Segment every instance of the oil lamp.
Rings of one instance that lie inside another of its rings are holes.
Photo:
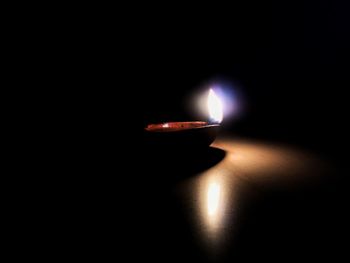
[[[215,140],[218,131],[223,117],[223,107],[219,98],[215,93],[213,89],[210,89],[207,100],[207,107],[209,115],[209,121],[197,121],[175,122],[169,122],[154,124],[150,124],[145,128],[147,139],[154,146],[164,147],[181,148],[192,150],[207,147]]]

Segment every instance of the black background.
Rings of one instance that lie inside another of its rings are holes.
[[[62,71],[64,76],[73,76],[74,81],[69,84],[80,88],[66,93],[75,109],[74,113],[68,112],[70,125],[64,132],[69,136],[70,162],[77,166],[73,171],[75,175],[66,180],[71,182],[71,195],[75,196],[77,201],[69,211],[78,217],[74,224],[68,223],[70,227],[81,230],[72,239],[87,245],[80,253],[89,255],[101,245],[104,255],[113,255],[114,249],[106,239],[117,237],[124,244],[118,253],[136,253],[142,251],[147,256],[151,249],[147,239],[160,231],[156,227],[152,230],[147,229],[147,209],[139,206],[147,193],[137,181],[146,182],[142,167],[137,177],[131,175],[136,172],[131,167],[141,165],[144,159],[140,151],[145,126],[149,123],[189,119],[184,103],[186,96],[201,83],[219,77],[239,83],[248,107],[243,117],[233,125],[226,128],[227,132],[251,138],[281,142],[309,149],[327,158],[336,167],[336,171],[324,184],[305,196],[318,200],[311,193],[316,192],[319,200],[326,200],[336,208],[325,213],[328,223],[323,220],[318,226],[333,243],[324,245],[317,241],[318,231],[310,241],[311,250],[306,249],[309,243],[287,231],[283,241],[291,248],[294,242],[303,242],[305,249],[294,254],[297,259],[305,252],[310,257],[317,257],[318,248],[328,251],[327,256],[338,255],[342,245],[340,237],[347,225],[342,217],[345,210],[345,195],[347,186],[344,150],[347,120],[346,113],[349,65],[348,61],[349,31],[348,11],[345,3],[336,1],[278,1],[253,3],[240,1],[227,6],[210,5],[205,8],[200,4],[194,8],[189,6],[135,6],[126,10],[115,8],[116,13],[87,14],[89,21],[82,19],[72,31],[72,39],[78,38],[79,42],[69,41],[64,43],[70,54]],[[280,196],[271,194],[254,208],[252,217],[262,216],[267,202],[271,217]],[[178,257],[187,256],[196,260],[197,254],[191,250],[192,244],[189,238],[179,249]],[[179,224],[178,229],[169,230],[175,240],[183,241],[176,231],[185,232],[187,226]],[[255,238],[254,232],[248,232],[241,253],[249,253],[249,238]],[[290,202],[301,193],[293,193],[287,198]],[[159,256],[162,252],[162,241],[158,239]],[[299,213],[309,211],[307,207],[300,206]],[[118,211],[109,209],[118,202]],[[260,244],[251,248],[262,252],[264,247],[259,250]],[[318,203],[317,213],[322,210],[322,204]],[[299,234],[304,226],[300,222]],[[87,252],[86,247],[94,248]]]
[[[239,132],[244,135],[265,136],[274,139],[281,139],[293,143],[299,143],[322,150],[326,149],[334,152],[341,143],[345,121],[345,96],[348,83],[348,56],[349,30],[345,4],[334,1],[309,1],[281,3],[275,1],[267,3],[238,2],[227,8],[215,6],[208,10],[181,7],[154,12],[135,12],[131,18],[116,28],[117,41],[107,43],[107,54],[102,48],[102,55],[108,57],[101,61],[115,63],[115,69],[107,67],[108,88],[104,87],[110,105],[119,104],[118,99],[130,103],[124,114],[117,114],[124,106],[111,110],[119,117],[128,122],[136,120],[142,128],[149,123],[176,120],[186,120],[190,118],[183,102],[194,88],[206,81],[219,77],[238,83],[248,106],[242,118],[230,128],[235,132]]]

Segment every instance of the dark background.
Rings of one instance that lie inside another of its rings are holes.
[[[131,108],[142,115],[143,127],[148,123],[175,120],[187,120],[191,118],[184,104],[184,100],[192,90],[202,83],[217,77],[227,79],[239,84],[247,105],[244,115],[240,120],[229,128],[244,135],[253,135],[285,140],[291,143],[300,143],[320,150],[325,149],[335,151],[342,139],[344,122],[346,88],[349,84],[348,69],[349,23],[345,4],[335,1],[320,1],[282,2],[275,1],[266,3],[237,2],[226,8],[213,6],[211,10],[204,11],[181,8],[181,12],[164,10],[142,18],[125,42],[133,48],[128,48],[130,81],[126,87],[118,87],[118,91],[126,89],[131,104]]]
[[[62,71],[74,77],[73,85],[80,87],[78,92],[67,92],[76,110],[68,113],[72,127],[78,127],[75,133],[71,126],[63,131],[69,136],[72,148],[70,162],[76,165],[74,176],[66,180],[74,185],[70,188],[77,201],[69,206],[72,213],[78,216],[72,227],[79,230],[72,240],[88,245],[80,250],[82,255],[99,254],[97,247],[106,255],[113,255],[116,243],[106,241],[115,238],[123,243],[117,252],[132,257],[139,252],[147,258],[153,258],[152,249],[156,249],[156,258],[173,257],[173,250],[166,246],[179,246],[176,258],[181,259],[187,256],[194,260],[198,256],[190,237],[183,240],[187,227],[175,212],[170,214],[178,225],[172,229],[167,228],[168,221],[164,221],[160,210],[152,214],[145,206],[145,200],[163,200],[162,206],[168,213],[175,200],[164,197],[157,198],[155,193],[149,193],[143,186],[152,186],[156,192],[167,195],[163,182],[156,180],[142,168],[153,149],[142,149],[144,127],[149,123],[190,119],[184,100],[197,86],[206,81],[218,77],[238,83],[248,106],[242,118],[226,128],[226,132],[250,138],[281,142],[307,149],[325,157],[336,169],[323,185],[318,185],[308,193],[269,193],[255,204],[247,218],[248,225],[239,248],[242,258],[252,250],[263,252],[267,246],[264,240],[251,246],[249,240],[254,239],[260,234],[277,236],[270,219],[274,217],[275,209],[284,205],[278,202],[281,197],[299,213],[308,213],[310,221],[316,225],[309,240],[303,240],[302,233],[308,228],[301,222],[297,223],[276,241],[266,243],[273,244],[280,253],[276,252],[275,259],[285,255],[281,243],[291,248],[295,242],[302,242],[304,249],[296,251],[293,256],[299,259],[304,251],[310,258],[317,257],[318,250],[327,251],[326,256],[343,255],[340,238],[348,226],[343,217],[346,210],[345,197],[347,187],[345,143],[347,92],[349,85],[349,21],[347,3],[338,1],[261,1],[257,3],[238,1],[228,6],[212,5],[205,7],[201,4],[194,8],[189,6],[135,6],[126,10],[117,8],[114,14],[88,13],[91,22],[79,20],[71,38],[84,38],[78,42],[64,42],[72,55],[66,62],[70,65]],[[326,211],[322,222],[313,221],[320,217],[324,200],[334,209]],[[314,216],[300,196],[317,206]],[[324,233],[330,242],[323,244],[319,241],[320,233]],[[154,236],[162,238],[151,242]],[[264,231],[265,226],[273,232]]]
[[[80,119],[95,121],[108,130],[130,134],[137,138],[148,123],[190,119],[185,103],[187,96],[199,85],[214,78],[224,79],[238,84],[247,105],[242,118],[226,129],[243,134],[285,140],[291,143],[300,143],[317,149],[335,152],[342,142],[346,123],[346,90],[349,85],[348,70],[349,24],[348,7],[345,1],[309,1],[273,1],[265,2],[237,1],[227,6],[216,5],[176,6],[140,5],[136,7],[111,8],[113,14],[101,12],[79,12],[85,16],[69,27],[69,39],[59,43],[58,55],[60,60],[64,58],[64,67],[59,71],[62,76],[73,76],[74,81],[69,81],[69,86],[79,87],[80,92],[66,93],[73,101],[86,104],[78,109]],[[125,125],[130,127],[126,133]]]

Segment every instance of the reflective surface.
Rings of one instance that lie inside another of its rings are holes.
[[[148,256],[157,258],[163,253],[179,260],[183,258],[202,261],[220,261],[252,257],[250,249],[262,254],[262,258],[277,259],[281,254],[294,252],[296,256],[304,247],[303,241],[298,240],[299,245],[291,246],[295,241],[296,235],[304,235],[314,243],[321,233],[314,233],[314,227],[324,222],[325,218],[319,219],[324,210],[321,205],[324,194],[321,186],[331,170],[324,161],[313,155],[290,147],[240,139],[218,139],[206,153],[156,153],[147,157],[144,175],[148,175],[143,181],[146,191],[142,193],[143,199],[139,203],[147,206],[146,225],[142,226],[147,252],[153,246],[157,251]],[[312,226],[309,222],[317,219],[318,223]],[[308,247],[310,253],[315,246]]]

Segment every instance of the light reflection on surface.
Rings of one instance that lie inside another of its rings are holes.
[[[207,233],[212,237],[216,237],[220,229],[220,226],[224,226],[225,213],[227,201],[225,194],[225,188],[224,184],[220,174],[211,174],[213,175],[208,175],[207,179],[199,189],[199,193],[202,204],[201,205],[201,212],[202,222],[205,227]]]
[[[216,140],[213,146],[227,151],[227,156],[223,161],[228,169],[233,170],[235,174],[252,183],[261,183],[267,186],[277,185],[279,187],[286,185],[299,184],[305,182],[322,174],[323,170],[327,169],[326,164],[312,154],[292,147],[269,143],[263,143],[251,140],[235,139],[226,139]]]
[[[184,199],[187,203],[190,199],[191,213],[195,227],[200,235],[200,239],[205,243],[211,252],[215,253],[224,247],[226,243],[234,241],[234,230],[238,225],[236,221],[239,216],[240,210],[239,209],[253,197],[259,194],[259,190],[271,187],[282,189],[286,187],[299,186],[306,182],[314,182],[322,173],[323,167],[319,159],[315,158],[312,154],[285,146],[270,144],[238,139],[219,139],[212,145],[227,152],[225,158],[215,165],[207,170],[187,180],[185,190],[187,197]]]
[[[215,215],[217,215],[220,202],[221,187],[218,183],[214,181],[215,182],[210,183],[208,187],[207,199],[207,203],[208,217],[211,218],[215,219]]]
[[[226,156],[221,162],[195,177],[191,179],[187,183],[187,189],[186,193],[191,195],[189,199],[195,202],[192,202],[194,214],[191,216],[198,231],[201,240],[211,248],[219,248],[226,229],[230,228],[234,222],[236,177],[232,175],[232,170],[227,169],[225,165]]]

